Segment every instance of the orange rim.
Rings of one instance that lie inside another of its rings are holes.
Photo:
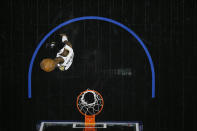
[[[99,95],[101,97],[102,101],[102,105],[100,110],[98,110],[100,111],[93,115],[98,115],[102,110],[104,105],[104,101],[103,98],[100,93],[94,90],[88,90],[88,89],[80,93],[80,95],[78,95],[76,104],[77,106],[77,108],[82,115],[87,116],[93,116],[91,115],[87,115],[82,112],[79,108],[78,104],[79,98],[83,93],[88,91],[92,91]]]

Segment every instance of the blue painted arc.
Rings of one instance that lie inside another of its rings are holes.
[[[149,61],[152,74],[152,98],[155,98],[155,74],[154,65],[150,54],[147,48],[143,42],[136,33],[134,33],[131,29],[124,25],[114,20],[108,18],[96,16],[85,16],[83,17],[78,17],[67,21],[62,23],[54,28],[47,34],[44,37],[40,42],[36,48],[31,59],[29,67],[28,78],[28,98],[31,99],[32,97],[31,80],[32,70],[34,62],[35,59],[38,52],[40,48],[44,43],[47,39],[49,37],[56,31],[62,27],[72,23],[74,22],[86,20],[97,20],[104,21],[115,24],[116,25],[124,29],[130,33],[133,37],[135,37],[144,50],[147,56]]]

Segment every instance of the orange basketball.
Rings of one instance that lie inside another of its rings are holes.
[[[53,59],[47,58],[45,59],[43,59],[40,64],[41,69],[47,72],[50,72],[54,70],[56,65],[55,61]]]

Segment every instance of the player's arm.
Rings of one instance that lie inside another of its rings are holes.
[[[64,62],[64,59],[60,57],[56,57],[54,60],[56,64],[56,65]]]

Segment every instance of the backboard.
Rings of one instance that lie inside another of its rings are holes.
[[[89,128],[94,128],[97,131],[130,131],[143,131],[143,126],[141,122],[108,122],[96,122],[94,127],[91,126],[91,124],[88,128],[87,124],[85,127],[85,123],[84,122],[80,122],[64,121],[43,121],[39,123],[37,127],[38,127],[38,131],[82,131],[86,128],[86,129]]]

